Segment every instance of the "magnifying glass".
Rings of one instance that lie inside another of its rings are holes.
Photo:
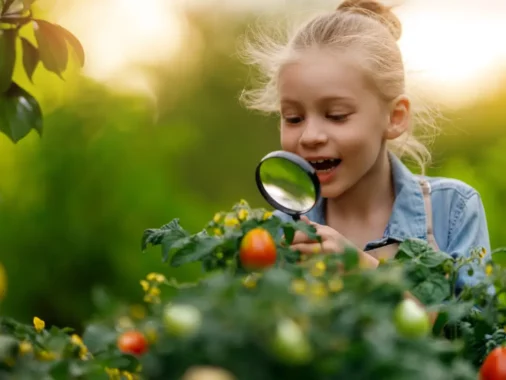
[[[321,196],[320,183],[316,174],[316,171],[311,164],[301,157],[295,154],[284,151],[274,151],[263,157],[256,169],[256,181],[258,189],[267,202],[276,209],[292,216],[293,220],[299,220],[301,215],[311,210],[317,203]]]

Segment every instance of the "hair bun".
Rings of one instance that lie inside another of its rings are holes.
[[[391,11],[391,7],[388,7],[374,0],[346,0],[336,9],[339,11],[350,11],[354,13],[361,14],[375,18],[386,26],[397,41],[401,37],[402,31],[402,26],[400,21],[396,15]]]

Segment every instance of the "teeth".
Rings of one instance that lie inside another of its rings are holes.
[[[332,171],[334,168],[330,168],[330,169],[321,170],[317,170],[317,172],[319,172],[323,173]]]

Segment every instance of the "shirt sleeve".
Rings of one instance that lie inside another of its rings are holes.
[[[491,256],[490,242],[485,211],[480,197],[478,193],[474,193],[468,198],[463,198],[459,206],[450,218],[451,225],[449,235],[449,243],[446,252],[456,258],[463,256],[469,256],[473,250],[477,250],[485,249],[486,253],[483,259],[488,260]],[[473,286],[486,276],[484,272],[479,266],[473,266],[472,274],[469,273],[470,266],[464,266],[459,273],[457,283],[457,294],[461,291],[464,286]]]

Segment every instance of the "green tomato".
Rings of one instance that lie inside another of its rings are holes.
[[[277,357],[282,361],[288,364],[299,365],[309,362],[312,358],[312,347],[301,329],[295,322],[289,319],[284,319],[278,323],[275,335],[272,343],[272,347]]]
[[[202,321],[202,317],[199,309],[194,306],[178,304],[173,305],[169,304],[164,308],[163,315],[163,320],[166,331],[175,336],[184,337],[192,334],[200,328]]]
[[[405,299],[398,304],[394,311],[394,323],[399,334],[408,338],[417,338],[426,336],[431,329],[430,321],[427,312],[412,299]]]
[[[452,260],[448,259],[449,260],[445,260],[445,262],[443,264],[443,268],[444,272],[448,274],[452,272],[454,268],[454,262]]]

